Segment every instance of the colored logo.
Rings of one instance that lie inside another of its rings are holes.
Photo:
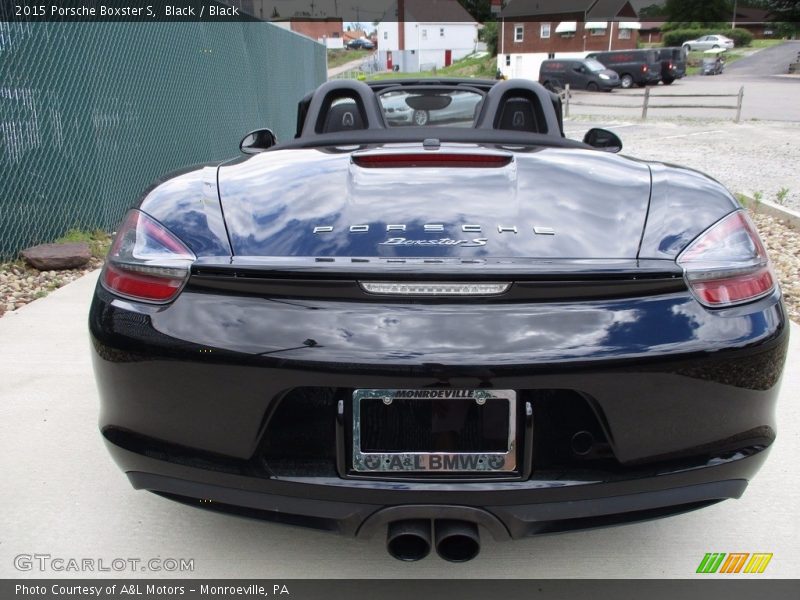
[[[718,573],[721,574],[736,574],[740,573],[751,574],[759,574],[764,572],[773,556],[773,553],[706,553],[696,570],[697,573],[708,574]]]

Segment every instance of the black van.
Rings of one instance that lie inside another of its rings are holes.
[[[614,71],[618,74],[623,88],[630,88],[634,83],[643,87],[649,84],[657,84],[661,78],[661,61],[656,50],[627,50],[604,52],[595,52],[588,54],[586,58],[592,58],[602,63],[605,67]]]
[[[609,91],[621,85],[619,76],[613,71],[606,68],[599,61],[588,59],[550,59],[543,62],[540,67],[539,82],[547,88],[551,90],[562,88],[568,83],[572,89],[583,89],[591,91]]]
[[[671,84],[675,80],[684,77],[686,73],[686,52],[683,48],[675,47],[669,47],[665,48],[655,49],[662,66],[661,72],[662,78],[662,82],[667,85]]]

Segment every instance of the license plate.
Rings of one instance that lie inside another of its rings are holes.
[[[476,473],[487,472],[510,472],[516,470],[516,434],[517,426],[516,393],[511,390],[438,390],[360,389],[354,391],[352,408],[353,440],[352,463],[354,472],[367,473],[400,472]]]

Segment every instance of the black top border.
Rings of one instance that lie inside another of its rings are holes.
[[[369,33],[374,29],[373,23],[380,21],[394,22],[399,20],[398,4],[403,4],[403,13],[407,22],[434,23],[474,23],[473,17],[454,0],[436,0],[429,2],[422,0],[0,0],[0,22],[184,22],[323,21],[342,21],[344,29],[360,22]],[[526,15],[517,10],[505,19],[510,22],[548,22],[593,20],[580,13],[564,13],[555,0],[538,0],[537,4],[553,3],[553,9],[547,14]],[[663,22],[663,17],[641,17],[648,25]],[[605,17],[615,21],[637,21],[634,16]],[[488,20],[501,20],[504,14],[492,11]]]

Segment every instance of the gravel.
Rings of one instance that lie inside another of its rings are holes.
[[[800,231],[792,227],[782,220],[763,214],[751,213],[761,236],[765,243],[776,274],[779,278],[784,298],[784,302],[790,318],[796,322],[800,323]]]
[[[39,271],[24,264],[20,261],[9,263],[0,263],[0,318],[6,313],[17,309],[37,299],[45,296],[50,292],[61,287],[102,266],[103,260],[93,257],[86,266],[80,269],[53,271]]]
[[[619,135],[623,142],[622,154],[632,157],[684,166],[701,171],[718,180],[730,190],[751,197],[760,194],[762,199],[800,211],[800,122],[749,122],[738,124],[728,121],[698,120],[650,120],[646,122],[607,118],[579,116],[565,121],[567,137],[579,140],[590,127],[607,127]],[[781,190],[788,190],[782,198]]]
[[[615,130],[622,138],[624,143],[623,154],[639,158],[682,165],[704,172],[724,184],[729,190],[752,197],[759,193],[764,199],[796,210],[800,209],[800,123],[784,122],[749,122],[740,124],[704,121],[686,123],[664,122],[626,127]],[[781,190],[788,190],[782,197]]]

